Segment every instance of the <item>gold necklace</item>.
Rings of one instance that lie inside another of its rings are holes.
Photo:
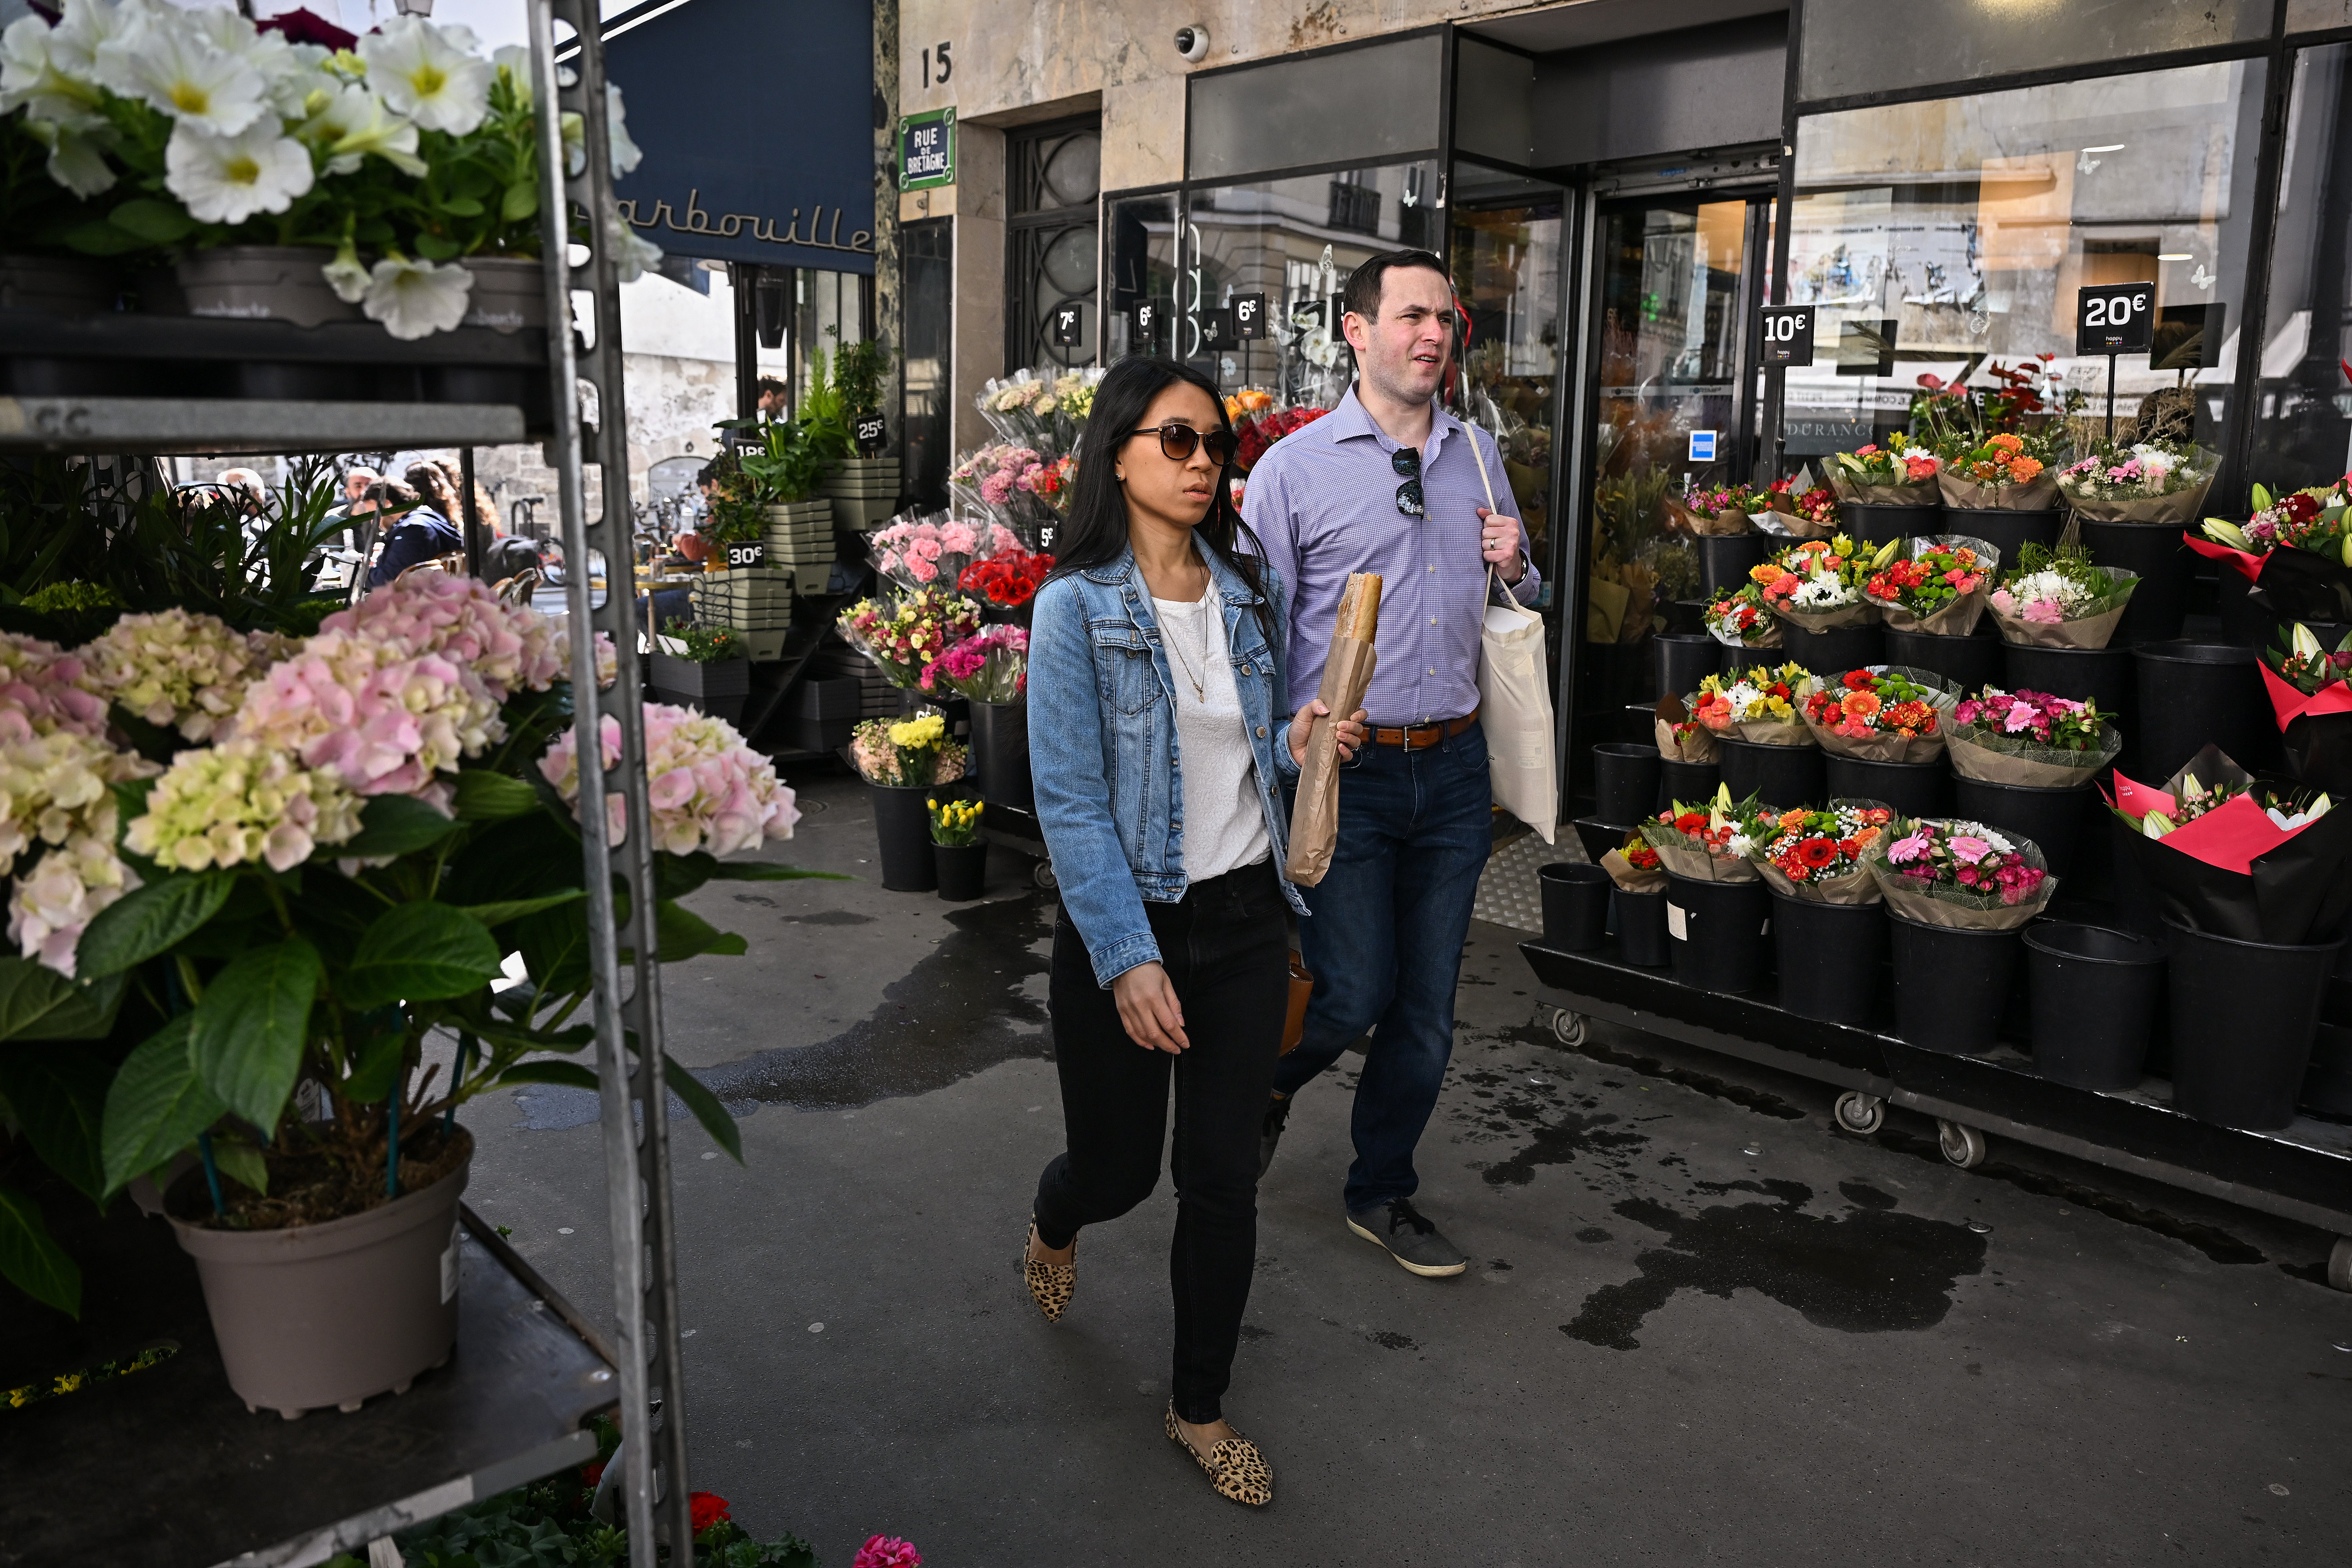
[[[1197,604],[1203,611],[1201,631],[1201,673],[1196,675],[1179,641],[1172,632],[1164,639],[1175,655],[1196,695],[1196,700],[1205,706],[1204,682],[1210,657],[1209,649],[1208,603],[1212,594],[1205,588],[1202,597]]]

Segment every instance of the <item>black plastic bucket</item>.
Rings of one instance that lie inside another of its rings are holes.
[[[883,888],[898,891],[932,891],[938,887],[936,860],[931,837],[928,803],[931,787],[867,785],[875,818]]]
[[[2063,879],[2070,873],[2093,804],[2093,784],[2051,787],[1998,784],[1954,773],[1955,816],[2030,841],[2042,851],[2050,875]]]
[[[2136,646],[2137,686],[2133,724],[2126,730],[2128,765],[2133,778],[2159,784],[2210,742],[2251,772],[2277,767],[2282,756],[2273,711],[2259,674],[2257,651],[2250,647],[2181,640]]]
[[[1611,742],[1595,745],[1591,752],[1595,785],[1595,816],[1604,822],[1623,826],[1639,823],[1658,809],[1662,757],[1654,743]]]
[[[1953,794],[1948,761],[1942,757],[1925,763],[1878,763],[1824,753],[1827,796],[1833,798],[1878,800],[1906,816],[1941,816],[1950,814]]]
[[[1824,771],[1821,748],[1811,743],[1790,746],[1752,743],[1724,735],[1718,739],[1721,775],[1735,802],[1756,795],[1765,804],[1782,808],[1826,805]]]
[[[1654,656],[1657,695],[1686,696],[1696,690],[1704,676],[1718,672],[1724,646],[1708,634],[1662,634],[1654,639]]]
[[[2323,1022],[2318,1027],[2298,1100],[2303,1108],[2339,1117],[2352,1116],[2352,1027]]]
[[[1717,993],[1739,993],[1758,989],[1767,979],[1772,954],[1769,931],[1772,900],[1761,879],[1740,882],[1713,882],[1687,879],[1669,873],[1666,921],[1675,980],[1686,986]]]
[[[1982,636],[1956,637],[1888,628],[1883,630],[1885,663],[1929,670],[1952,679],[1963,691],[1971,694],[1989,684],[2000,684],[2004,671],[2003,643],[1997,637]]]
[[[1945,507],[1939,532],[1979,538],[2000,552],[2000,565],[2003,573],[2017,566],[2022,546],[2030,542],[2048,547],[2056,545],[2061,530],[2061,514],[2057,510],[2022,510],[2009,509],[1962,509]]]
[[[1721,669],[1725,676],[1736,676],[1748,669],[1771,669],[1789,660],[1785,649],[1769,647],[1759,648],[1723,645]]]
[[[1669,895],[1665,890],[1637,894],[1612,888],[1612,917],[1621,956],[1627,964],[1660,969],[1671,963],[1671,945],[1667,932],[1667,906]]]
[[[2288,945],[2243,942],[2188,930],[2166,917],[2169,960],[2167,977],[2175,1109],[2204,1121],[2247,1131],[2273,1131],[2289,1125],[2314,1045],[2326,981],[2343,944]]]
[[[1887,950],[1887,923],[1885,904],[1835,905],[1775,894],[1771,900],[1778,964],[1779,1005],[1783,1011],[1810,1019],[1853,1025],[1868,1025],[1876,1015],[1881,972]]]
[[[2070,699],[2094,701],[2103,714],[2119,714],[2135,706],[2136,673],[2131,648],[2115,647],[2094,650],[2042,647],[2016,644],[2004,644],[2005,685],[2011,690],[2028,689]]]
[[[1853,669],[1885,662],[1884,627],[1874,623],[1813,632],[1784,621],[1782,630],[1784,647],[1780,662],[1791,661],[1824,679]]]
[[[2226,562],[2216,565],[2216,604],[2223,641],[2262,650],[2276,639],[2278,629],[2284,623],[2274,609],[2263,607],[2250,597],[2254,585]]]
[[[2165,951],[2160,942],[2126,932],[2067,922],[2041,921],[2024,932],[2032,1051],[2040,1075],[2053,1081],[2084,1089],[2109,1090],[2133,1088],[2141,1080],[2163,990]]]
[[[1916,922],[1890,910],[1896,1035],[1922,1048],[1970,1055],[1991,1049],[1999,1041],[2001,1019],[2015,976],[2021,942],[2019,931],[1964,931]]]
[[[1607,872],[1596,865],[1566,862],[1543,865],[1538,871],[1545,946],[1563,951],[1584,952],[1600,948],[1605,932],[1612,881]]]
[[[1889,541],[1943,532],[1943,508],[1939,502],[1903,505],[1871,502],[1842,502],[1840,508],[1843,530],[1860,544],[1864,542],[1884,544]]]
[[[1784,547],[1783,542],[1753,531],[1743,534],[1722,536],[1699,536],[1695,541],[1703,590],[1710,599],[1748,584],[1750,570],[1762,562],[1778,548]]]
[[[2111,646],[2168,640],[2179,637],[2186,607],[2188,587],[2196,558],[2187,548],[2179,526],[2082,521],[2079,524],[2080,537],[2095,564],[2137,572],[2140,579],[2111,639]]]
[[[1721,771],[1715,763],[1697,763],[1662,758],[1656,810],[1665,810],[1674,801],[1696,806],[1713,798],[1721,782]]]

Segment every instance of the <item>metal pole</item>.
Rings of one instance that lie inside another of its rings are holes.
[[[2108,356],[2108,374],[2106,380],[2105,436],[2106,443],[2112,447],[2114,438],[2116,386],[2117,361],[2118,356],[2112,353]]]
[[[467,447],[460,451],[461,520],[464,531],[467,571],[469,575],[478,579],[481,577],[486,547],[482,521],[478,513],[476,500],[475,454],[474,447]]]
[[[554,432],[549,454],[557,469],[575,706],[587,926],[613,1256],[624,1452],[622,1482],[632,1568],[655,1568],[658,1534],[679,1554],[691,1553],[677,1316],[655,909],[634,596],[631,518],[614,239],[623,233],[612,187],[598,8],[587,0],[529,0],[540,168]],[[559,117],[550,106],[582,117],[584,167],[570,176]],[[616,683],[600,691],[594,679],[597,632],[609,636],[619,656]],[[593,300],[593,347],[572,330],[575,286]],[[603,801],[622,796],[625,834],[619,845],[609,844]],[[621,744],[616,766],[604,766],[601,722],[616,720]],[[589,462],[599,467],[601,508],[588,516],[583,479]],[[559,21],[572,30],[562,87],[559,82],[554,27]],[[592,559],[602,553],[609,589],[595,602]],[[625,917],[615,908],[615,879],[627,893]],[[584,264],[568,265],[574,248],[585,252]]]

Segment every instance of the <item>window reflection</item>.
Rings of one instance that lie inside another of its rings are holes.
[[[1455,211],[1451,262],[1456,291],[1473,326],[1464,366],[1464,395],[1470,417],[1497,435],[1511,492],[1526,529],[1534,560],[1550,562],[1549,503],[1552,479],[1555,390],[1560,360],[1561,203],[1554,193],[1546,200]]]
[[[2251,477],[2279,491],[2331,481],[2352,468],[2352,390],[2340,365],[2352,351],[2346,326],[2352,318],[2352,267],[2347,267],[2347,241],[2352,241],[2352,47],[2339,44],[2297,53],[2271,265],[2266,331],[2257,384],[2254,459]]]

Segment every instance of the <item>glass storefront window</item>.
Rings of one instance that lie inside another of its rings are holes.
[[[1504,204],[1457,207],[1454,213],[1452,262],[1454,288],[1473,327],[1465,362],[1465,398],[1471,418],[1498,436],[1511,492],[1528,534],[1531,555],[1552,573],[1549,518],[1553,473],[1556,391],[1562,351],[1561,290],[1562,205],[1556,190],[1531,201],[1522,197]]]
[[[2077,289],[2087,284],[2153,281],[2158,308],[2156,353],[2116,365],[2117,422],[2146,413],[2147,429],[2188,435],[2218,450],[2228,418],[2253,210],[2265,63],[2256,58],[1808,116],[1799,122],[1786,300],[1817,305],[1815,364],[1788,372],[1783,433],[1792,460],[1849,449],[1906,426],[1922,374],[1986,386],[1993,363],[2033,369],[2043,396],[2104,416],[2108,361],[2074,356]],[[2096,418],[2075,421],[2077,439],[2097,434]]]
[[[1134,353],[1166,353],[1169,341],[1168,315],[1177,294],[1179,197],[1171,194],[1113,198],[1106,203],[1107,239],[1104,266],[1105,298],[1102,328],[1106,363]],[[1146,301],[1157,302],[1160,318],[1153,342],[1143,342],[1134,334],[1134,311]]]
[[[2352,148],[2346,145],[2352,101],[2352,47],[2337,44],[2297,53],[2272,254],[2265,329],[2256,386],[2256,425],[2251,479],[2279,491],[2331,481],[2352,468],[2352,387],[2340,365],[2352,353]]]

